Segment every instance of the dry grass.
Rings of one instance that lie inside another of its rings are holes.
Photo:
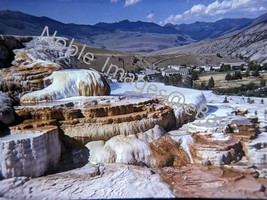
[[[233,80],[227,81],[226,82],[225,77],[228,72],[222,72],[224,73],[214,74],[205,74],[204,76],[200,76],[199,78],[200,79],[194,82],[201,85],[201,82],[205,82],[207,84],[209,79],[212,77],[210,76],[212,76],[215,82],[215,88],[227,88],[238,87],[242,85],[243,84],[248,84],[251,82],[255,83],[256,84],[260,84],[260,79],[262,78],[266,80],[267,82],[267,73],[260,73],[260,77],[255,77],[251,76],[246,78],[247,77],[243,77],[242,80]]]

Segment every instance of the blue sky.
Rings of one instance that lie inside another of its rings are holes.
[[[90,24],[94,24],[98,22],[114,22],[126,19],[133,21],[141,20],[142,21],[151,21],[161,25],[168,23],[178,24],[185,23],[191,23],[197,21],[215,21],[224,18],[239,18],[243,17],[250,18],[254,18],[266,12],[267,12],[267,0],[0,0],[0,9],[3,10],[7,9],[20,11],[37,16],[45,16],[67,23]]]

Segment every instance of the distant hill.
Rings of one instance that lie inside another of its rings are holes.
[[[135,22],[131,22],[128,20],[123,20],[123,21],[112,23],[105,23],[101,22],[94,25],[96,27],[102,28],[110,30],[129,31],[134,32],[151,33],[170,34],[183,34],[183,32],[182,31],[177,29],[174,27],[168,28],[170,27],[163,27],[157,24],[150,22],[145,22],[139,21]]]
[[[125,20],[113,23],[106,23],[102,22],[92,25],[67,24],[45,17],[38,17],[16,11],[5,10],[0,12],[0,34],[28,36],[36,35],[40,35],[43,29],[47,25],[49,28],[51,33],[57,30],[59,36],[63,36],[69,38],[73,38],[94,47],[106,49],[110,49],[129,52],[140,53],[148,53],[170,48],[186,45],[207,39],[221,37],[227,34],[236,34],[247,27],[251,27],[260,22],[264,19],[264,16],[255,20],[243,18],[244,19],[223,19],[213,23],[197,22],[190,24],[173,25],[169,24],[163,26],[150,22],[141,22],[143,21],[132,22]]]
[[[97,35],[106,33],[110,33],[110,31],[107,31],[101,28],[96,27],[89,25],[65,24],[47,17],[38,17],[26,14],[21,12],[15,11],[6,10],[4,11],[0,11],[0,34],[21,35],[28,35],[32,36],[40,35],[43,29],[46,25],[50,27],[49,28],[53,33],[56,29],[61,36],[81,38],[88,38],[93,35]]]
[[[234,31],[239,30],[249,25],[253,20],[254,19],[241,18],[243,19],[223,19],[212,23],[210,22],[197,22],[190,24],[186,24],[176,25],[168,24],[164,26],[167,27],[173,27],[181,31],[185,34],[189,35],[192,38],[198,41],[205,39],[219,37],[223,35]]]
[[[181,47],[168,49],[155,53],[162,54],[174,54],[179,53],[202,54],[214,54],[218,53],[222,54],[226,54],[234,56],[246,58],[253,61],[257,61],[259,63],[267,63],[267,14],[264,14],[251,22],[250,25],[244,28],[236,34],[229,36],[222,37],[214,39],[204,40],[197,43],[192,44]]]

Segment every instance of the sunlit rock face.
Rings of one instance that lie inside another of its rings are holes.
[[[141,98],[139,97],[136,99],[124,97],[93,97],[93,99],[84,97],[76,101],[75,99],[70,99],[63,102],[52,102],[44,105],[40,104],[37,106],[20,106],[16,108],[17,115],[22,119],[39,119],[46,120],[55,119],[60,123],[60,127],[64,133],[64,134],[85,144],[91,141],[103,140],[106,141],[117,135],[123,135],[125,136],[142,132],[152,129],[155,125],[159,125],[166,130],[170,130],[176,126],[176,120],[172,109],[159,102],[158,100],[150,100],[146,98]]]
[[[21,99],[20,99],[22,103],[36,102],[61,99],[69,97],[78,96],[95,96],[108,95],[110,92],[109,86],[106,82],[100,75],[98,72],[90,70],[64,70],[60,71],[55,71],[49,76],[43,79],[45,83],[53,83],[41,90],[30,93],[23,95]]]
[[[87,165],[73,170],[32,179],[28,179],[25,177],[17,177],[15,178],[2,180],[0,186],[0,194],[2,198],[7,199],[105,199],[136,198],[174,198],[173,193],[168,185],[162,181],[160,176],[151,169],[132,165],[114,164],[107,164],[95,165],[88,163]]]
[[[147,131],[136,134],[132,134],[127,136],[121,135],[115,136],[110,139],[106,142],[102,140],[96,141],[91,142],[86,145],[90,152],[90,161],[94,163],[112,163],[135,164],[143,164],[150,165],[151,156],[152,152],[149,144],[165,135],[165,130],[160,127],[157,124],[154,128]]]
[[[173,110],[161,103],[156,99],[150,99],[143,97],[127,97],[123,96],[115,97],[78,97],[66,99],[63,101],[55,101],[47,103],[26,105],[15,107],[16,113],[21,120],[26,120],[31,119],[33,124],[43,121],[47,123],[51,121],[55,121],[59,128],[64,134],[61,139],[68,146],[81,148],[86,145],[90,153],[89,160],[94,163],[115,163],[134,164],[150,166],[164,166],[173,162],[172,160],[175,156],[175,150],[177,143],[169,139],[165,140],[159,140],[164,136],[166,132],[176,127],[176,119]],[[166,160],[161,156],[161,152],[158,152],[158,146],[162,146],[163,149],[170,148],[173,153],[169,156],[170,151],[166,149]],[[20,126],[25,127],[23,122]]]
[[[22,176],[31,177],[37,177],[42,175],[49,170],[55,168],[60,158],[61,152],[61,146],[58,135],[58,129],[56,126],[50,125],[42,127],[40,123],[34,122],[36,123],[30,122],[23,127],[13,127],[10,135],[1,138],[0,143],[0,172],[2,177],[6,178]]]

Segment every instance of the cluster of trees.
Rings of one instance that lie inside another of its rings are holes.
[[[236,71],[232,74],[230,73],[226,74],[225,79],[226,80],[235,80],[242,79],[242,75],[240,71]]]
[[[193,88],[201,90],[209,90],[214,88],[215,86],[215,82],[212,76],[211,76],[210,80],[209,78],[207,85],[205,82],[201,82],[201,83],[200,85],[194,84]]]
[[[263,64],[262,66],[254,62],[249,62],[248,65],[248,71],[254,71],[267,70],[267,64]],[[231,66],[229,65],[225,65],[223,64],[220,69],[221,72],[231,71]],[[241,65],[241,68],[238,68],[242,71],[246,70],[245,69],[245,66],[243,65]]]
[[[252,61],[248,63],[248,70],[250,71],[254,71],[267,70],[267,66],[266,62],[263,66],[259,65],[256,63]]]
[[[259,72],[258,70],[254,71],[251,73],[250,72],[248,69],[243,75],[240,71],[235,71],[232,75],[230,72],[225,76],[225,80],[235,80],[242,79],[242,77],[246,77],[253,76],[257,77],[260,76]]]
[[[252,82],[248,83],[250,84],[242,84],[242,85],[238,87],[224,88],[217,88],[213,89],[213,92],[220,95],[233,95],[233,94],[237,95],[254,96],[263,97],[267,96],[266,90],[265,88],[261,89],[258,87],[260,86]],[[263,83],[264,82],[260,83],[263,84]],[[265,82],[264,83],[265,85]]]

